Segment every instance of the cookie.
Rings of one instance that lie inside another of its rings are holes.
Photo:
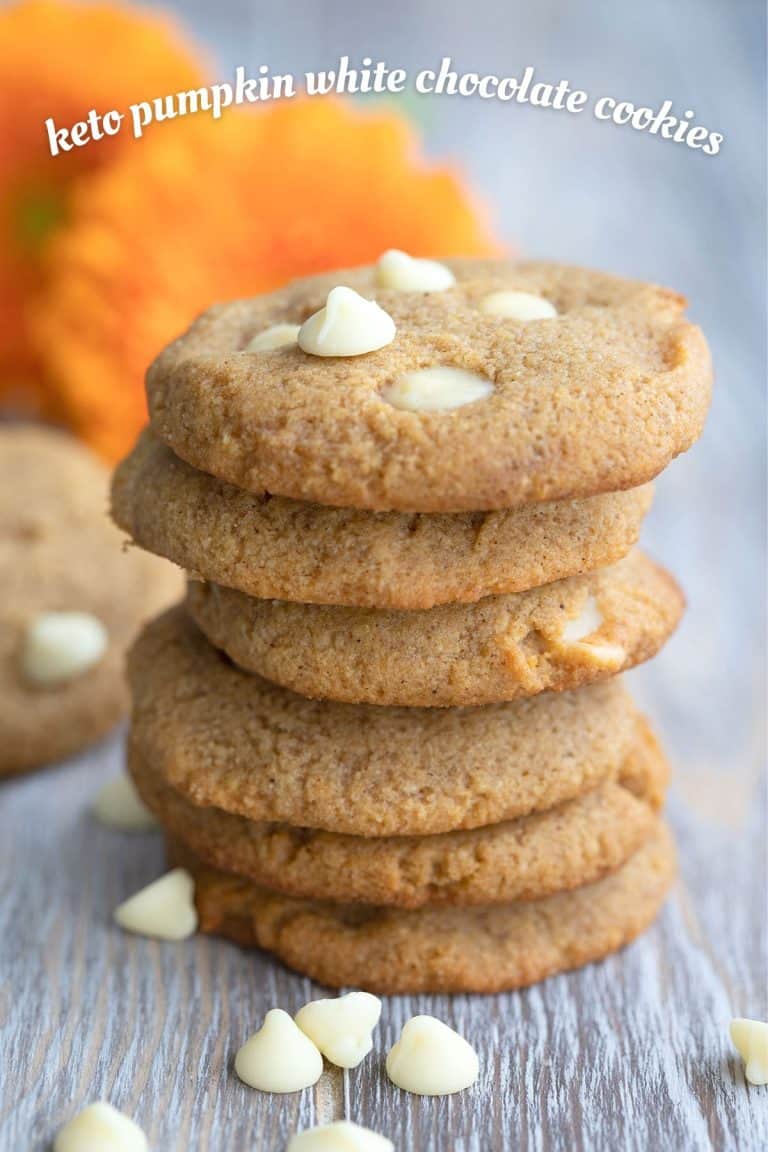
[[[426,609],[442,603],[474,601],[491,594],[515,592],[604,566],[624,556],[636,541],[653,492],[651,486],[579,500],[526,505],[516,510],[449,515],[412,515],[339,509],[274,496],[254,495],[189,467],[147,430],[115,474],[112,491],[112,517],[138,544],[205,578],[255,597],[313,603],[403,609]]]
[[[481,828],[421,837],[358,837],[278,824],[255,823],[213,808],[198,808],[165,784],[160,773],[132,747],[128,764],[140,794],[171,836],[205,862],[221,870],[242,875],[262,886],[302,898],[411,907],[445,904],[491,904],[534,899],[592,882],[620,867],[651,834],[656,823],[651,798],[663,793],[668,773],[664,758],[644,722],[628,759],[628,774],[638,794],[624,786],[623,775],[599,785],[584,795],[541,813]]]
[[[307,697],[355,703],[426,707],[476,706],[533,695],[545,690],[569,689],[616,674],[654,656],[682,617],[684,598],[672,577],[637,550],[613,566],[517,594],[485,598],[471,605],[444,605],[422,612],[403,612],[258,600],[215,584],[190,581],[186,603],[194,619],[213,644],[226,652],[238,665]]]
[[[195,874],[195,895],[201,931],[229,938],[246,947],[258,946],[274,953],[290,967],[329,987],[349,986],[385,994],[457,992],[493,993],[529,985],[556,973],[579,967],[616,951],[642,932],[656,916],[674,876],[676,855],[670,834],[662,824],[657,831],[621,869],[593,884],[535,901],[468,908],[444,907],[409,910],[299,900],[271,892],[239,877],[208,869],[179,845],[170,845],[171,858],[184,864]]]
[[[573,798],[616,773],[627,757],[636,733],[636,711],[618,680],[574,692],[479,709],[387,709],[310,701],[238,669],[208,644],[181,609],[173,609],[147,627],[129,654],[128,671],[133,697],[132,737],[141,755],[171,787],[196,805],[213,807],[260,822],[274,822],[363,836],[422,835],[510,820]]]
[[[53,430],[27,425],[6,425],[0,428],[0,727],[0,775],[9,775],[62,759],[104,736],[129,709],[123,670],[125,651],[142,621],[181,594],[183,582],[172,565],[140,553],[124,556],[122,536],[106,517],[108,475],[102,464],[77,442]],[[51,613],[77,613],[76,627],[85,628],[87,642],[100,645],[91,651],[92,663],[82,671],[44,683],[29,663],[30,638]]]
[[[554,264],[469,260],[449,262],[457,282],[445,291],[422,293],[378,289],[373,267],[345,270],[297,281],[272,294],[212,307],[156,359],[146,378],[152,428],[174,452],[195,467],[245,489],[328,505],[406,512],[460,512],[509,508],[531,502],[579,498],[639,486],[651,479],[700,436],[710,399],[711,363],[704,335],[684,318],[685,299],[665,289],[588,270]],[[378,350],[363,355],[317,356],[294,344],[266,351],[247,351],[248,342],[274,324],[299,324],[325,306],[330,289],[343,284],[376,301],[394,322],[395,337]],[[480,398],[443,410],[407,410],[390,401],[404,375],[440,367],[467,372],[480,379],[466,393]],[[557,317],[523,322],[483,311],[489,295],[508,288],[543,296],[557,309]]]

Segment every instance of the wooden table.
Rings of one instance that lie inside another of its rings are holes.
[[[279,1099],[249,1090],[230,1071],[235,1051],[274,1005],[293,1011],[322,990],[264,957],[216,940],[199,938],[176,945],[129,937],[112,925],[112,909],[127,895],[159,874],[165,865],[158,833],[116,833],[93,822],[86,810],[98,783],[120,767],[123,747],[118,739],[65,767],[4,786],[0,794],[0,1054],[0,1150],[44,1150],[55,1128],[87,1101],[105,1096],[145,1125],[157,1150],[281,1150],[294,1129],[345,1115],[391,1136],[398,1150],[666,1150],[754,1150],[768,1146],[768,1091],[745,1085],[743,1069],[727,1038],[731,1014],[766,1016],[766,978],[760,940],[765,912],[763,813],[756,760],[746,759],[719,773],[714,762],[680,768],[671,815],[682,849],[682,878],[655,928],[618,957],[521,992],[498,996],[426,996],[386,1000],[374,1053],[356,1071],[329,1070],[312,1090]],[[408,1017],[419,1010],[439,1016],[462,1032],[481,1053],[479,1084],[456,1098],[420,1100],[395,1090],[383,1072],[383,1057]]]
[[[756,764],[745,763],[740,774],[719,773],[708,763],[680,773],[671,814],[681,845],[682,877],[657,926],[618,957],[519,993],[492,997],[419,997],[386,1000],[374,1052],[355,1072],[327,1071],[314,1089],[281,1098],[262,1094],[243,1086],[232,1072],[233,1054],[273,1005],[293,1012],[322,990],[267,958],[210,938],[169,945],[125,935],[110,920],[117,902],[160,873],[164,865],[159,833],[118,833],[94,823],[86,809],[100,781],[121,766],[119,739],[68,766],[4,786],[0,794],[0,1054],[0,1148],[5,1152],[45,1149],[56,1127],[87,1101],[104,1096],[144,1125],[156,1150],[281,1150],[294,1129],[345,1115],[391,1136],[398,1150],[609,1150],[759,1149],[768,1146],[768,1090],[748,1087],[726,1034],[731,1014],[766,1016],[766,982],[760,937],[764,926],[763,817]],[[455,1098],[421,1099],[401,1093],[386,1080],[382,1059],[406,1019],[417,1011],[435,1014],[465,1034],[480,1052],[482,1073],[475,1087]]]

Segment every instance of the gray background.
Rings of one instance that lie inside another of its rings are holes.
[[[400,1152],[493,1150],[756,1149],[768,1146],[768,1090],[749,1089],[726,1036],[731,1014],[768,1017],[766,955],[765,785],[765,13],[758,0],[628,0],[382,4],[293,0],[286,5],[186,0],[176,8],[214,55],[221,80],[238,64],[295,72],[333,66],[339,54],[371,55],[414,72],[451,55],[458,70],[518,75],[531,63],[540,78],[656,107],[667,98],[727,138],[718,157],[580,116],[473,99],[411,100],[408,108],[422,123],[428,153],[458,160],[493,211],[503,236],[525,254],[583,263],[658,281],[684,292],[712,344],[718,382],[704,439],[661,478],[644,537],[646,547],[676,573],[689,595],[689,612],[678,634],[657,660],[631,676],[633,688],[660,728],[676,769],[669,813],[681,846],[681,880],[657,927],[618,958],[510,997],[401,999],[388,1003],[377,1050],[383,1051],[412,1011],[432,1011],[459,1027],[481,1050],[484,1075],[475,1090],[448,1101],[420,1101],[394,1092],[372,1057],[357,1074],[326,1073],[315,1090],[277,1101],[242,1087],[228,1069],[233,1051],[276,1002],[293,1012],[314,992],[308,981],[220,941],[199,939],[177,947],[124,937],[110,925],[112,907],[164,867],[158,837],[131,839],[94,826],[84,813],[100,774],[118,771],[123,753],[118,739],[63,768],[5,786],[0,807],[0,1150],[43,1149],[57,1125],[88,1100],[104,1095],[142,1121],[158,1149],[281,1149],[295,1127],[345,1114],[391,1135]]]

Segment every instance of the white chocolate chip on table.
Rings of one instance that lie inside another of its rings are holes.
[[[325,306],[307,319],[300,329],[298,337],[298,345],[305,353],[322,357],[351,357],[365,354],[378,350],[392,342],[396,333],[395,325],[390,315],[374,301],[368,300],[349,287],[337,286],[329,292]]]
[[[452,410],[486,398],[494,392],[494,384],[487,378],[460,368],[446,366],[437,366],[404,373],[381,392],[382,399],[394,407],[409,411],[443,411]]]
[[[276,1093],[287,1093],[301,1090],[316,1083],[323,1071],[323,1058],[317,1047],[297,1025],[289,1014],[281,1009],[272,1009],[267,1013],[262,1026],[236,1053],[235,1070],[240,1079],[253,1088]]]
[[[287,1152],[394,1152],[394,1144],[384,1136],[349,1121],[337,1121],[300,1132],[294,1135],[287,1146]]]
[[[245,352],[266,352],[289,346],[296,345],[300,329],[300,325],[285,323],[279,323],[269,327],[254,336],[244,348]]]
[[[557,311],[551,303],[543,297],[527,292],[511,290],[505,290],[492,293],[481,300],[479,307],[486,314],[525,322],[533,320],[550,319],[557,317]]]
[[[391,249],[382,254],[377,263],[375,278],[377,286],[383,289],[410,292],[430,292],[447,290],[455,284],[455,277],[448,267],[435,261],[421,258],[415,258],[397,249]]]
[[[135,1122],[106,1102],[101,1101],[86,1107],[59,1130],[53,1142],[53,1152],[148,1152],[148,1143],[144,1133]]]
[[[466,1089],[474,1083],[479,1073],[478,1057],[471,1045],[462,1037],[442,1021],[427,1015],[416,1015],[405,1024],[400,1037],[387,1056],[386,1069],[390,1080],[403,1090],[420,1095],[447,1095]]]
[[[355,1068],[371,1050],[373,1044],[372,1033],[379,1020],[381,1012],[381,1002],[377,997],[365,992],[352,992],[336,998],[322,999],[310,1002],[300,1009],[295,1018],[297,1025],[312,1041],[329,1062],[344,1068]]]
[[[123,929],[137,934],[155,938],[176,941],[188,938],[196,932],[198,921],[194,900],[194,879],[184,868],[176,868],[152,883],[121,904],[114,912],[114,919]]]
[[[21,657],[21,671],[28,683],[43,687],[54,687],[72,680],[88,671],[100,662],[108,648],[108,633],[102,622],[90,613],[80,612],[47,612],[39,615],[30,623],[24,636]]]
[[[158,827],[158,822],[140,798],[131,778],[123,774],[106,783],[94,798],[91,809],[96,819],[107,826],[129,831],[142,831]]]
[[[756,1087],[768,1084],[768,1023],[761,1021],[744,1018],[735,1018],[730,1023],[730,1038],[745,1062],[745,1075],[748,1082]]]

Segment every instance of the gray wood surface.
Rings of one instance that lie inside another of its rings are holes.
[[[390,1135],[399,1150],[578,1149],[758,1149],[768,1146],[768,1093],[748,1086],[726,1033],[731,1014],[767,1015],[762,939],[766,892],[760,876],[765,820],[756,761],[720,775],[712,764],[680,770],[671,813],[681,845],[682,877],[658,925],[620,956],[516,994],[491,997],[388,998],[374,1052],[356,1072],[327,1071],[316,1088],[281,1098],[244,1087],[230,1070],[234,1053],[272,1005],[292,1011],[321,990],[266,958],[209,938],[168,945],[124,935],[111,923],[111,910],[121,899],[160,873],[164,859],[158,833],[126,834],[102,828],[87,815],[88,802],[101,779],[120,768],[122,744],[118,739],[62,768],[4,786],[0,795],[0,1053],[0,1148],[44,1150],[57,1126],[87,1101],[105,1096],[145,1125],[155,1149],[281,1150],[295,1128],[345,1115]],[[383,1072],[383,1058],[405,1020],[416,1012],[432,1012],[459,1029],[481,1053],[482,1075],[475,1087],[457,1098],[421,1100],[395,1090]]]
[[[462,68],[516,75],[529,62],[544,76],[655,105],[669,97],[727,136],[722,154],[715,159],[595,121],[470,101],[412,102],[433,153],[455,157],[469,169],[508,238],[527,252],[592,264],[663,281],[686,292],[713,345],[719,380],[710,422],[700,445],[663,476],[645,533],[646,546],[677,573],[689,596],[689,615],[660,658],[631,677],[634,689],[664,737],[676,771],[669,812],[681,850],[681,879],[657,926],[618,958],[510,996],[387,1000],[374,1055],[355,1073],[328,1072],[316,1088],[284,1099],[261,1095],[240,1084],[230,1070],[235,1049],[274,1004],[293,1011],[318,990],[269,960],[211,939],[166,945],[124,936],[111,924],[111,908],[164,867],[158,836],[111,833],[85,815],[88,799],[123,757],[119,738],[64,767],[0,787],[0,1151],[44,1150],[57,1126],[88,1100],[105,1096],[144,1124],[156,1150],[281,1151],[294,1128],[345,1114],[390,1135],[399,1152],[599,1151],[694,1152],[768,1148],[768,1089],[749,1088],[726,1035],[731,1014],[768,1018],[766,943],[764,306],[765,280],[764,7],[751,0],[513,3],[350,5],[342,0],[293,0],[290,6],[179,0],[178,9],[218,54],[222,76],[238,62],[295,70],[331,64],[340,52],[369,53],[414,69],[450,53]],[[482,1077],[472,1091],[448,1100],[419,1100],[396,1091],[383,1075],[383,1056],[406,1017],[431,1011],[461,1029],[482,1054]]]

